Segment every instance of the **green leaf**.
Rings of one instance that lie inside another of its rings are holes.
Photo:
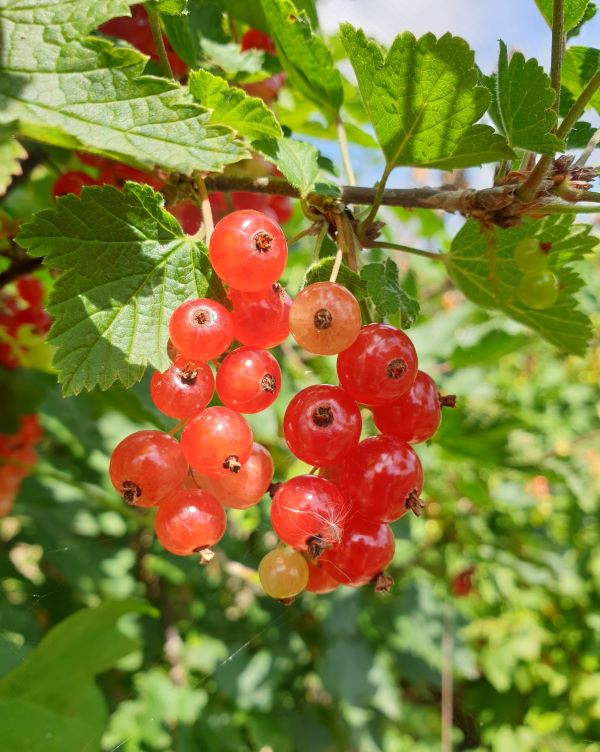
[[[55,284],[48,307],[55,320],[48,339],[57,347],[54,363],[65,394],[74,394],[99,386],[104,390],[118,380],[128,387],[140,380],[147,365],[162,370],[169,364],[166,352],[169,314],[180,304],[191,297],[223,297],[222,287],[212,272],[204,246],[184,235],[176,220],[163,209],[163,198],[146,185],[127,183],[122,192],[108,186],[85,188],[80,198],[71,195],[61,198],[54,208],[40,212],[22,228],[17,241],[34,256],[44,256],[44,264],[65,271]]]
[[[564,5],[564,25],[565,33],[579,24],[585,15],[589,0],[565,0]],[[550,27],[552,27],[553,11],[553,0],[535,0],[538,7],[544,18]]]
[[[367,298],[367,283],[361,279],[359,275],[343,263],[340,267],[337,278],[337,282],[347,288],[355,296],[358,301]],[[302,282],[301,289],[316,282],[329,281],[335,261],[335,256],[325,257],[312,264],[306,271]]]
[[[367,291],[381,320],[385,318],[400,313],[401,327],[409,328],[414,324],[419,314],[420,308],[418,302],[406,293],[400,285],[398,265],[391,259],[386,259],[383,263],[375,262],[367,264],[360,269],[360,277],[367,285]]]
[[[568,149],[584,149],[594,134],[596,130],[589,122],[583,121],[579,121],[571,130],[568,136],[566,145]]]
[[[599,241],[591,235],[590,225],[572,225],[573,218],[567,215],[548,217],[540,221],[529,221],[516,228],[483,232],[478,222],[469,220],[455,237],[447,260],[449,272],[454,282],[467,297],[483,307],[498,309],[515,320],[535,330],[562,351],[580,355],[584,353],[592,333],[591,322],[579,309],[574,295],[582,286],[581,278],[566,265],[591,252]],[[548,309],[536,310],[527,307],[516,297],[516,288],[522,276],[514,264],[514,250],[517,243],[528,236],[553,245],[549,254],[549,267],[560,279],[561,289],[556,303]],[[488,242],[495,244],[495,252],[488,246]]]
[[[27,158],[27,152],[23,147],[14,137],[16,130],[15,123],[9,123],[5,125],[0,125],[0,197],[4,195],[14,176],[21,175],[22,171],[20,161]]]
[[[383,49],[349,24],[343,24],[341,28],[342,41],[357,76],[361,95],[377,137],[385,155],[388,168],[404,165],[436,167],[443,169],[472,166],[514,156],[504,138],[485,125],[475,125],[488,108],[490,97],[485,87],[478,86],[473,53],[463,39],[446,34],[438,40],[430,33],[418,39],[408,32],[397,36],[386,55]]]
[[[116,47],[106,39],[83,36],[112,16],[127,14],[128,4],[120,0],[97,3],[87,0],[74,0],[67,6],[60,0],[29,4],[22,9],[8,0],[0,0],[0,48],[3,52],[0,74],[0,122],[19,121],[19,132],[32,139],[68,148],[83,147],[152,168],[156,165],[188,174],[195,170],[215,171],[244,157],[245,151],[228,128],[208,124],[210,114],[190,101],[186,90],[177,84],[160,78],[142,75],[147,58],[131,48]]]
[[[506,137],[510,146],[552,155],[556,152],[564,149],[564,143],[550,131],[556,126],[556,113],[553,107],[555,95],[549,78],[535,59],[526,60],[520,51],[513,54],[509,62],[506,44],[501,40],[497,75],[493,79],[494,112],[497,117],[497,124]]]
[[[163,16],[162,21],[169,41],[177,54],[191,67],[196,67],[202,56],[202,41],[208,39],[217,43],[224,44],[231,41],[230,37],[225,33],[223,23],[223,11],[217,0],[193,0],[189,6],[188,11],[185,15],[177,16]]]
[[[179,16],[187,11],[188,0],[155,0],[156,9],[162,14]]]
[[[261,51],[253,49],[242,51],[238,43],[231,42],[223,43],[204,38],[201,41],[201,56],[203,64],[220,70],[227,79],[240,78],[244,80],[251,78],[251,74],[259,73],[262,69],[270,56]]]
[[[600,67],[600,50],[593,48],[579,46],[569,47],[566,52],[563,61],[561,80],[562,86],[576,99]],[[588,106],[593,108],[600,114],[600,91],[596,91]]]
[[[225,80],[204,70],[191,71],[188,84],[190,92],[196,101],[211,111],[211,120],[229,126],[237,133],[251,142],[261,139],[276,139],[282,136],[282,131],[273,113],[260,98],[247,96],[240,88],[230,87]]]
[[[511,334],[498,328],[488,332],[476,343],[467,347],[457,346],[448,360],[454,368],[467,368],[480,365],[495,365],[501,357],[531,344],[531,337],[524,334]]]
[[[315,182],[319,173],[319,151],[310,144],[289,138],[282,138],[278,139],[255,143],[253,147],[276,166],[290,183],[299,190],[302,197],[315,190],[316,186]]]
[[[566,36],[568,40],[578,36],[581,32],[582,29],[585,24],[596,16],[598,9],[595,3],[590,2],[587,7],[584,14],[581,19],[579,23],[568,32]]]
[[[280,61],[291,82],[306,98],[315,103],[331,117],[335,117],[343,102],[342,77],[334,66],[331,54],[324,41],[313,33],[306,13],[298,10],[290,0],[260,0]]]
[[[28,369],[11,369],[1,368],[0,373],[0,403],[3,407],[0,416],[0,433],[14,433],[18,432],[21,416],[35,412],[39,403],[44,400],[48,391],[56,384],[55,376]]]
[[[224,11],[252,27],[264,31],[269,31],[269,27],[260,2],[244,0],[215,0],[220,3]],[[311,24],[315,29],[318,25],[318,20],[316,6],[316,0],[296,0],[295,5],[299,11],[305,11]]]

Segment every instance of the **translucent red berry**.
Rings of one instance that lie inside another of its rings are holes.
[[[169,327],[170,338],[173,345],[183,356],[192,360],[204,361],[219,357],[230,346],[233,336],[233,324],[231,315],[225,307],[211,299],[195,299],[186,302],[178,307],[171,316]]]
[[[37,308],[41,307],[44,299],[44,287],[40,280],[35,277],[29,275],[25,275],[18,278],[16,282],[17,290],[20,296],[30,307]]]
[[[196,471],[192,470],[192,476],[198,486],[205,490],[221,502],[225,506],[238,509],[243,509],[253,506],[259,502],[266,493],[272,481],[274,467],[272,457],[266,448],[255,442],[250,456],[243,464],[239,472],[218,478],[205,476]]]
[[[230,289],[228,295],[233,306],[232,317],[234,338],[243,344],[254,347],[271,348],[280,344],[289,336],[289,313],[291,305],[291,300],[281,285],[276,283],[265,290],[257,292],[243,292]]]
[[[330,592],[339,587],[340,582],[333,577],[319,562],[314,563],[308,562],[308,581],[305,590],[316,594],[324,594]]]
[[[217,392],[224,405],[242,413],[254,413],[262,411],[272,404],[278,396],[281,386],[281,371],[275,358],[267,351],[263,349],[247,347],[240,347],[228,354],[222,362],[217,372],[216,385]]]
[[[176,555],[188,555],[211,547],[223,537],[226,529],[226,516],[223,506],[208,493],[200,489],[180,489],[165,499],[161,504],[155,517],[155,531],[158,539],[165,549]]]
[[[249,28],[243,35],[241,41],[241,50],[246,51],[252,49],[256,49],[265,51],[271,54],[275,54],[276,52],[275,46],[271,37],[265,33],[253,28]]]
[[[83,187],[96,184],[96,181],[86,173],[79,171],[69,171],[59,176],[55,181],[52,188],[52,195],[55,198],[68,194],[72,194],[79,196]]]
[[[472,577],[475,571],[475,566],[470,566],[455,576],[452,582],[452,591],[456,597],[465,597],[469,595],[473,588]]]
[[[300,553],[292,549],[280,547],[266,554],[260,562],[258,571],[261,584],[266,594],[273,598],[284,600],[293,598],[303,591],[308,581],[308,565]]]
[[[214,377],[210,368],[205,362],[192,361],[182,356],[177,356],[173,364],[166,371],[154,373],[150,383],[150,395],[157,408],[170,417],[180,419],[188,418],[204,409],[210,401],[214,392]]]
[[[129,435],[116,446],[111,457],[109,471],[112,484],[128,503],[146,507],[155,506],[166,496],[179,487],[187,474],[188,466],[178,442],[166,434],[156,430],[144,430]]]
[[[322,355],[330,355],[338,353],[350,346],[359,334],[361,318],[358,302],[351,292],[341,285],[328,282],[317,282],[306,287],[297,295],[292,304],[289,321],[290,331],[299,345],[309,352]]]
[[[293,215],[293,208],[291,200],[285,196],[270,196],[269,207],[275,214],[279,223],[283,224],[289,221]]]
[[[374,423],[382,433],[393,435],[405,442],[412,443],[417,443],[425,441],[432,437],[437,430],[441,421],[441,410],[442,404],[453,404],[440,396],[437,386],[431,377],[419,370],[414,382],[407,393],[392,403],[387,405],[373,408]]]
[[[363,517],[355,517],[348,526],[339,545],[324,552],[319,561],[320,565],[334,578],[342,584],[354,586],[363,585],[371,581],[384,570],[393,558],[395,546],[395,540],[390,527],[386,523]]]
[[[337,487],[325,479],[314,475],[305,475],[292,478],[281,485],[275,494],[271,508],[271,520],[274,531],[285,543],[299,550],[307,550],[315,559],[324,549],[339,543],[349,512],[349,506]]]
[[[418,366],[417,353],[410,339],[401,331],[391,326],[383,324],[370,324],[361,328],[360,332],[354,343],[338,355],[337,370],[341,387],[359,403],[372,406],[387,404],[394,401],[408,391],[415,379]]]
[[[187,462],[196,470],[205,475],[216,477],[221,477],[238,472],[245,461],[249,458],[252,451],[253,439],[251,428],[241,415],[226,407],[210,407],[193,417],[184,429],[181,436],[181,447]]]
[[[352,503],[354,509],[359,510],[362,515],[378,520],[389,522],[396,520],[410,510],[418,514],[421,507],[419,499],[423,484],[423,474],[421,464],[417,455],[409,445],[392,436],[381,435],[364,439],[346,458],[340,485],[341,490]]]
[[[284,418],[284,435],[289,448],[296,457],[309,464],[320,466],[334,465],[359,443],[362,425],[360,413],[356,404],[342,389],[328,385],[317,385],[305,388],[292,398],[286,410]]]
[[[244,210],[231,213],[218,222],[211,237],[209,245],[209,254],[212,265],[218,276],[234,289],[249,292],[264,290],[277,281],[285,267],[287,259],[287,244],[281,228],[273,221],[261,213],[251,210]]]
[[[201,211],[196,203],[190,200],[185,200],[166,207],[169,212],[177,219],[183,231],[188,235],[195,235],[198,231],[202,223]]]

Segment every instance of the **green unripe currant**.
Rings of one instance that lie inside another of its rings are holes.
[[[539,273],[527,274],[522,277],[517,288],[517,295],[523,304],[530,308],[541,310],[551,307],[555,302],[558,296],[559,288],[559,282],[556,276],[551,272],[547,270]]]

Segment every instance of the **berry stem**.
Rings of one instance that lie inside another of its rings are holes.
[[[394,165],[387,164],[377,186],[372,205],[369,212],[366,217],[361,223],[361,230],[368,228],[375,218],[384,198],[386,184]]]
[[[166,76],[174,80],[173,72],[168,57],[164,41],[160,24],[159,12],[147,4],[145,6],[151,31],[155,44],[160,63]]]
[[[335,259],[329,281],[332,283],[335,283],[342,263],[344,253],[342,247],[338,246],[336,254]]]
[[[373,241],[368,243],[368,248],[383,248],[407,253],[433,259],[444,262],[446,261],[446,254],[439,252],[432,252],[386,241]]]
[[[328,229],[328,226],[326,222],[322,222],[319,230],[313,251],[313,263],[317,261],[319,258],[321,248]]]
[[[352,186],[356,185],[356,180],[350,157],[348,141],[344,123],[339,114],[336,120],[336,127],[340,152],[346,176],[349,184]]]
[[[169,436],[173,436],[180,431],[185,427],[187,423],[187,419],[186,419],[179,421],[168,433]]]
[[[195,184],[198,194],[201,212],[206,235],[205,238],[207,245],[214,230],[214,224],[209,196],[204,180],[199,176],[195,179]]]

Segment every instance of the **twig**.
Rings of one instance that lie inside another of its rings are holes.
[[[590,157],[595,149],[600,143],[600,128],[598,128],[592,136],[589,141],[585,148],[579,157],[574,164],[574,166],[579,167],[584,166],[587,161]]]
[[[378,248],[387,249],[404,252],[411,254],[445,262],[446,258],[445,254],[441,252],[432,252],[419,249],[401,244],[398,244],[386,241],[373,241],[368,244],[367,248]]]
[[[340,116],[338,116],[336,120],[336,127],[340,151],[341,156],[348,183],[353,186],[357,184],[350,157],[348,142],[345,126]]]
[[[12,263],[11,266],[1,273],[0,274],[0,288],[1,288],[9,284],[19,277],[29,273],[41,267],[42,263],[42,259],[38,258],[27,258]]]
[[[210,202],[209,195],[204,181],[201,177],[197,177],[195,183],[200,201],[200,205],[203,221],[205,228],[205,238],[207,245],[210,240],[211,235],[214,230],[214,224]]]
[[[174,78],[173,72],[169,61],[162,33],[158,11],[148,5],[145,6],[150,27],[154,41],[161,66],[165,74],[169,78]]]

